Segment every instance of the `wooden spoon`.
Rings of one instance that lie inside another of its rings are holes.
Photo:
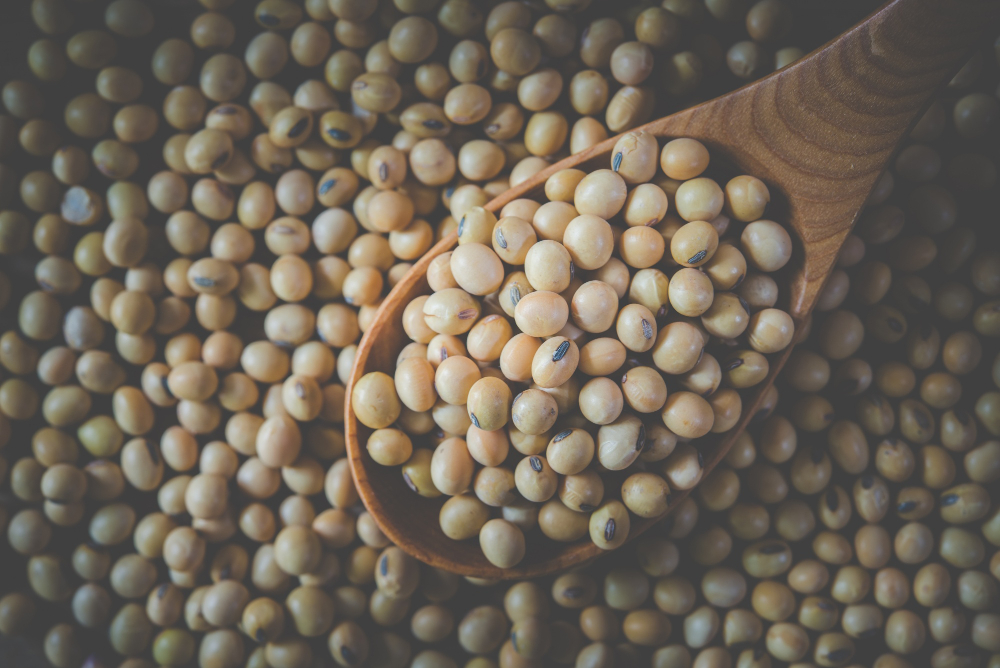
[[[803,59],[763,79],[721,97],[637,128],[661,138],[692,137],[705,143],[715,158],[722,155],[738,168],[765,181],[774,196],[788,203],[780,219],[798,236],[794,258],[801,262],[781,292],[791,297],[786,306],[799,325],[804,324],[865,201],[896,150],[939,89],[948,82],[982,38],[992,35],[1000,15],[998,0],[893,0],[851,30]],[[371,459],[364,446],[371,431],[356,419],[350,402],[353,386],[362,375],[377,370],[393,375],[397,355],[408,341],[401,324],[403,309],[413,298],[430,292],[425,276],[431,259],[454,248],[458,239],[453,232],[424,255],[386,297],[359,345],[347,388],[346,423],[347,450],[359,495],[386,535],[409,554],[431,565],[468,576],[496,579],[523,578],[548,574],[597,557],[603,552],[587,539],[567,546],[529,536],[526,558],[514,568],[500,569],[485,559],[476,540],[458,542],[445,537],[439,526],[438,513],[446,497],[421,498],[406,486],[398,467],[382,467]],[[548,176],[567,167],[591,170],[610,167],[615,137],[549,167],[491,201],[486,207],[495,213],[512,200],[540,193]],[[752,417],[792,348],[773,360],[768,378],[745,401],[740,423],[716,442],[702,445],[706,475],[725,455]],[[633,516],[629,541],[663,518],[641,519]],[[670,511],[684,498],[684,492],[671,496]]]

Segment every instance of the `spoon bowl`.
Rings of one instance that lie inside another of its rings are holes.
[[[882,172],[935,93],[954,74],[977,43],[995,27],[1000,16],[1000,3],[993,0],[893,0],[837,39],[786,68],[731,93],[631,130],[648,132],[662,141],[679,137],[693,137],[741,171],[761,179],[783,204],[779,217],[797,241],[792,266],[784,275],[781,294],[798,330],[804,328],[841,247]],[[436,567],[467,576],[492,579],[537,577],[584,563],[604,552],[587,539],[569,545],[531,539],[524,559],[515,568],[497,568],[484,557],[476,540],[455,541],[445,536],[438,523],[439,510],[448,497],[424,498],[409,490],[397,467],[382,467],[373,461],[364,447],[371,430],[358,422],[350,402],[354,384],[365,374],[377,370],[393,375],[398,354],[409,341],[401,327],[403,310],[412,299],[430,292],[426,276],[431,260],[457,246],[457,235],[453,232],[428,251],[390,291],[358,346],[348,386],[345,419],[348,456],[359,495],[387,537],[417,559]],[[791,346],[770,358],[770,371],[764,382],[743,393],[743,412],[737,425],[728,432],[699,442],[704,464],[703,478],[719,463],[759,409],[791,351]],[[485,205],[496,214],[511,200],[539,196],[549,175],[571,167],[587,171],[609,167],[616,138],[611,138],[544,169]],[[666,514],[653,519],[631,518],[630,541],[669,515],[692,489],[673,493]]]

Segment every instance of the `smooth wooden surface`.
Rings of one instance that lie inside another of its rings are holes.
[[[786,307],[800,325],[805,322],[871,189],[934,93],[950,79],[982,38],[992,35],[1000,18],[1000,0],[893,0],[839,38],[787,68],[724,96],[637,128],[663,138],[694,137],[707,144],[714,157],[723,156],[736,167],[767,182],[773,201],[783,202],[780,221],[793,231],[796,247],[792,268],[781,285]],[[380,370],[392,375],[398,353],[408,341],[401,326],[402,311],[412,298],[429,293],[425,274],[432,259],[456,246],[454,233],[434,246],[390,292],[360,343],[347,389],[346,422],[347,448],[359,495],[388,537],[414,557],[439,568],[481,578],[521,578],[538,576],[577,565],[603,553],[587,539],[567,546],[529,536],[527,556],[515,569],[498,569],[484,558],[476,540],[457,542],[445,537],[438,526],[438,512],[446,497],[427,499],[417,496],[404,483],[398,467],[384,468],[371,461],[364,446],[370,431],[355,419],[350,402],[353,383],[367,372]],[[610,167],[613,138],[553,165],[487,204],[495,212],[515,198],[539,196],[549,174],[572,167],[588,170]],[[707,473],[722,459],[737,436],[755,416],[764,396],[791,350],[773,356],[767,380],[743,396],[744,411],[738,426],[714,441],[699,439]],[[664,518],[643,520],[633,516],[629,541]],[[687,494],[679,492],[671,497],[671,511]]]

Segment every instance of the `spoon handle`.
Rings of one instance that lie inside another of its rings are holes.
[[[741,168],[777,186],[788,195],[788,220],[804,244],[804,264],[791,289],[791,314],[800,320],[811,311],[841,248],[869,194],[901,142],[925,110],[934,94],[943,87],[1000,20],[1000,0],[892,0],[846,33],[796,63],[738,91],[651,124],[654,134],[696,137],[730,155]]]
[[[775,109],[785,109],[790,139],[788,156],[809,155],[811,162],[796,162],[805,181],[801,196],[814,202],[803,207],[802,215],[793,215],[808,250],[803,271],[792,294],[793,315],[810,312],[867,197],[901,143],[925,111],[935,93],[945,86],[991,29],[995,32],[1000,16],[1000,3],[996,0],[894,0],[850,32],[837,45],[804,63],[801,72],[792,73],[798,89],[783,91],[776,81],[774,92]],[[800,152],[806,147],[794,145],[803,141],[820,150]],[[795,130],[816,123],[805,137]]]

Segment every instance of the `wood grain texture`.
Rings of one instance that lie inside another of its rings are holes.
[[[932,98],[965,61],[974,46],[996,28],[1000,15],[999,0],[893,0],[848,32],[789,67],[724,96],[637,128],[662,138],[693,137],[705,142],[714,156],[724,156],[739,169],[762,179],[785,205],[780,221],[790,227],[796,240],[795,266],[782,287],[789,309],[799,326],[805,323],[866,198],[896,150]],[[415,495],[404,483],[398,467],[388,468],[374,464],[364,448],[370,431],[355,419],[350,402],[354,382],[367,372],[380,370],[392,375],[398,353],[408,341],[400,325],[403,309],[414,297],[429,293],[425,271],[433,258],[452,249],[458,241],[453,233],[434,246],[390,292],[360,343],[347,389],[346,422],[347,450],[360,497],[388,537],[413,556],[433,566],[469,576],[506,579],[541,576],[596,558],[603,552],[588,541],[562,546],[549,541],[529,540],[528,555],[515,569],[500,569],[487,562],[475,540],[457,542],[446,538],[438,526],[438,511],[446,498],[427,499]],[[610,166],[613,138],[553,165],[487,204],[495,212],[515,198],[539,196],[549,174],[571,167],[589,170]],[[744,399],[744,411],[737,428],[702,446],[706,473],[715,467],[759,409],[763,397],[789,355],[791,348],[773,358],[768,378]],[[629,541],[663,519],[633,519]],[[671,511],[687,494],[679,492],[671,498]]]

